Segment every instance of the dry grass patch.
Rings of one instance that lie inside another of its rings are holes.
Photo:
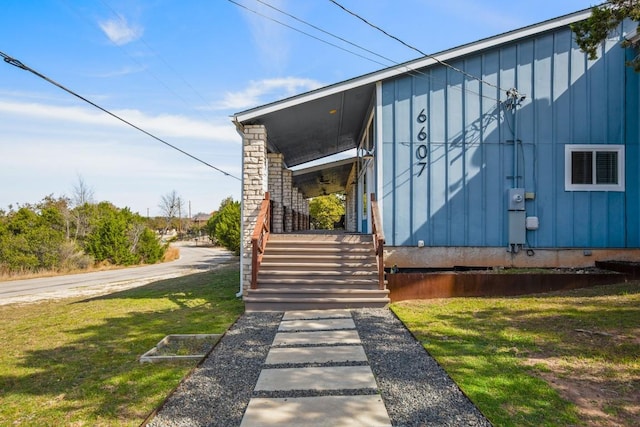
[[[171,246],[167,248],[163,257],[162,262],[168,262],[173,261],[179,258],[180,256],[180,252],[179,248],[174,246]]]

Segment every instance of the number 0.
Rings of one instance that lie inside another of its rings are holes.
[[[416,150],[416,156],[421,160],[425,160],[423,159],[427,158],[428,154],[427,146],[423,144],[422,144],[418,146]]]

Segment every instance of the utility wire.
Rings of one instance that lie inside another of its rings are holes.
[[[185,85],[189,87],[198,98],[203,101],[205,105],[210,106],[210,101],[206,100],[183,76],[179,74],[173,66],[161,55],[150,46],[142,36],[139,40],[151,53],[162,61],[168,69],[172,71]],[[164,82],[134,57],[130,55],[122,46],[112,43],[123,51],[130,59],[138,64],[156,80],[170,92],[180,99],[189,107],[192,107],[185,99],[173,90]],[[121,18],[121,15],[109,4],[107,0],[101,0],[104,6],[109,9],[116,18]],[[202,118],[206,118],[203,114]]]
[[[398,62],[377,53],[334,34],[308,22],[297,17],[273,6],[266,2],[262,0],[255,0],[258,2],[291,18],[327,35],[328,35],[341,41],[364,51],[387,61],[394,64],[398,64]]]
[[[430,55],[411,45],[405,42],[399,38],[387,32],[381,28],[370,22],[356,13],[346,8],[335,0],[328,0],[332,3],[340,8],[347,13],[362,21],[369,26],[381,32],[387,36],[399,42],[403,45],[417,52],[421,55],[429,58],[444,66],[449,68],[479,82],[495,88],[501,91],[507,91],[492,83],[487,82],[478,77],[468,73],[449,64],[432,55]]]
[[[250,8],[237,2],[233,0],[226,0],[231,3],[246,10],[271,21],[279,24],[321,42],[344,51],[382,66],[387,67],[388,65],[367,57],[356,52],[351,51],[333,43],[327,41],[308,33],[284,23]]]
[[[402,66],[406,69],[408,74],[419,78],[423,77],[432,81],[445,82],[423,71],[412,69],[405,65],[358,45],[343,38],[320,28],[289,13],[275,7],[262,0],[255,0],[258,2],[314,29],[365,51],[386,60],[393,65]],[[312,38],[360,57],[388,68],[390,64],[384,64],[335,45],[319,38],[297,29],[247,7],[232,0],[227,0],[236,5],[252,12],[264,18],[294,30]],[[494,101],[501,102],[494,97],[485,95],[465,87],[460,90]],[[480,80],[474,76],[470,76],[475,80]]]
[[[27,66],[20,61],[0,51],[0,56],[2,56],[5,62],[16,67],[32,73],[37,76],[54,85],[72,95],[102,111],[122,122],[154,139],[179,152],[215,170],[225,175],[240,181],[241,179],[221,169],[216,167],[201,159],[177,147],[145,130],[110,111],[60,84],[37,71]]]

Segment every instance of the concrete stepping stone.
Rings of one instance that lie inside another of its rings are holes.
[[[331,331],[299,332],[283,332],[277,333],[271,347],[284,346],[317,345],[330,344],[360,344],[361,340],[356,330],[335,330]]]
[[[259,391],[282,391],[305,390],[323,391],[330,390],[364,389],[366,388],[377,389],[376,381],[369,366],[340,366],[336,367],[319,367],[297,368],[263,369],[261,372],[254,390]]]
[[[316,319],[339,318],[351,318],[351,312],[348,310],[338,309],[333,310],[312,310],[290,311],[285,312],[282,319],[283,320]]]
[[[366,362],[367,358],[362,346],[322,346],[320,347],[287,347],[271,348],[267,356],[265,363],[267,365],[303,363],[313,363]]]
[[[279,326],[278,331],[303,331],[326,330],[355,329],[355,324],[352,318],[339,318],[337,319],[312,319],[298,320],[282,321]]]
[[[293,398],[255,398],[251,399],[242,421],[241,427],[269,426],[288,427],[297,427],[301,426],[316,427],[374,427],[391,426],[390,419],[380,395],[366,395],[364,396],[328,396]]]

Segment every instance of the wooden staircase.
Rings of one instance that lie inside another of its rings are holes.
[[[338,234],[271,234],[265,249],[261,264],[258,272],[256,289],[250,289],[244,299],[246,311],[274,311],[376,307],[384,307],[390,302],[387,289],[380,289],[378,269],[372,235]]]

